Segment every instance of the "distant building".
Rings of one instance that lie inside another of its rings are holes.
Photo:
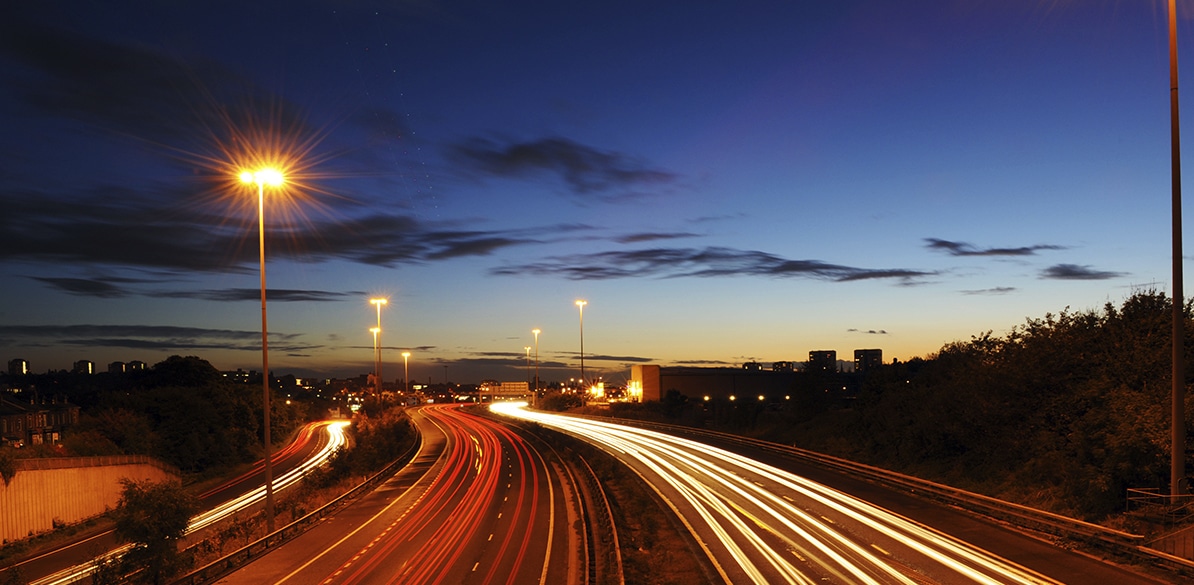
[[[28,363],[25,359],[13,359],[8,362],[8,374],[11,376],[19,376],[28,374]]]
[[[629,395],[640,396],[642,401],[660,401],[669,391],[674,390],[686,396],[691,400],[709,400],[713,399],[734,400],[764,400],[770,402],[782,400],[790,394],[799,374],[791,371],[735,368],[665,367],[647,364],[643,365],[633,365],[631,369],[631,379],[628,384]]]
[[[742,367],[745,370],[759,371],[762,370],[762,366],[759,362],[753,361],[745,362]]]
[[[14,401],[0,396],[0,442],[8,444],[19,445],[56,444],[61,441],[62,431],[78,423],[79,415],[79,408],[64,401],[56,401],[49,404],[32,402]]]
[[[128,372],[137,371],[143,371],[147,369],[147,365],[144,361],[135,360],[134,361],[128,362],[126,367]]]
[[[857,373],[865,373],[881,366],[883,362],[881,349],[856,349],[854,352],[854,371]]]
[[[80,360],[73,363],[72,373],[85,374],[94,374],[94,363],[89,360]]]
[[[818,372],[833,373],[837,372],[837,359],[835,350],[814,350],[809,352],[809,357],[806,368],[806,372],[814,373]]]
[[[793,362],[787,361],[777,361],[772,364],[772,371],[777,372],[793,372],[795,368]]]
[[[126,364],[120,361],[110,362],[107,369],[108,373],[115,374],[122,374],[126,372]]]

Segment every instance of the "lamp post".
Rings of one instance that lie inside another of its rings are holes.
[[[382,383],[382,373],[381,369],[382,363],[381,355],[380,336],[381,329],[380,316],[382,306],[387,304],[388,300],[384,298],[372,298],[369,303],[376,305],[377,309],[377,332],[375,335],[375,362],[376,388],[376,393],[380,398]]]
[[[375,388],[376,396],[380,399],[380,392],[379,388],[380,384],[379,379],[379,374],[377,371],[377,357],[379,349],[379,341],[380,327],[375,327],[368,330],[373,334],[374,354],[375,380]]]
[[[1173,277],[1172,326],[1171,417],[1171,496],[1180,496],[1185,492],[1183,484],[1185,480],[1185,455],[1184,386],[1185,382],[1184,351],[1184,312],[1182,228],[1178,82],[1176,16],[1176,0],[1168,0],[1168,35],[1170,78],[1171,142],[1171,173],[1172,271]]]
[[[583,390],[587,390],[585,387],[586,380],[584,364],[583,333],[583,310],[588,301],[584,300],[576,300],[575,303],[579,309],[580,344],[581,385]]]
[[[409,374],[409,368],[408,361],[411,354],[409,351],[406,351],[401,354],[404,360],[404,389],[406,393],[410,393]]]
[[[264,226],[264,188],[267,184],[272,187],[280,187],[284,182],[284,176],[279,170],[267,167],[254,171],[242,171],[238,177],[243,184],[256,184],[258,193],[259,261],[262,334],[263,391],[263,432],[267,530],[270,534],[275,530],[274,513],[272,455],[270,411],[271,407],[269,383],[267,316],[266,301],[265,247]]]
[[[532,330],[535,341],[535,366],[534,389],[532,402],[534,406],[537,402],[539,386],[539,347],[538,340],[541,330],[537,328]]]
[[[531,346],[525,346],[524,349],[526,353],[526,365],[528,380],[528,389],[530,386],[530,380],[529,380],[531,372],[530,369],[530,354]]]

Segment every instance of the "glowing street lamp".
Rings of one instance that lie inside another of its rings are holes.
[[[575,303],[579,309],[580,343],[580,354],[581,376],[581,384],[584,388],[586,381],[584,362],[583,337],[583,310],[588,301],[584,300],[576,300]]]
[[[266,303],[265,245],[264,228],[264,186],[279,187],[284,184],[284,177],[281,171],[268,167],[253,171],[242,171],[238,177],[243,184],[256,184],[258,193],[259,259],[262,336],[263,386],[263,439],[264,447],[267,531],[272,533],[275,527],[274,515],[273,479],[270,411],[271,407],[269,383],[267,316]]]
[[[408,394],[410,390],[409,375],[409,368],[408,361],[411,354],[409,351],[406,351],[401,354],[404,360],[404,384],[405,390]]]
[[[376,389],[376,393],[380,396],[381,392],[382,380],[381,364],[382,366],[380,339],[381,325],[380,321],[381,307],[387,304],[388,300],[384,298],[372,298],[369,302],[377,306],[377,332],[375,335],[375,353],[374,357],[375,361]]]
[[[539,347],[538,340],[541,330],[537,328],[532,330],[535,341],[535,370],[534,387],[533,402],[537,399],[539,387]]]

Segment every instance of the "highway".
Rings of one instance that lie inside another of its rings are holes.
[[[1052,574],[1012,561],[933,527],[810,479],[711,445],[649,430],[605,422],[527,410],[519,403],[494,403],[490,409],[502,415],[533,421],[586,440],[622,461],[643,478],[678,515],[726,584],[810,584],[823,582],[868,584],[979,583],[1051,584],[1056,583],[1155,583],[1159,582],[1053,546],[1046,556],[1074,557],[1061,565],[1085,564],[1076,572]],[[1037,553],[1049,546],[1033,538],[1004,531],[1032,544]],[[1040,567],[1055,567],[1054,563],[1043,562]],[[1002,530],[991,526],[985,532]]]
[[[42,553],[13,565],[31,585],[56,585],[75,582],[93,571],[93,558],[122,554],[126,548],[118,542],[112,530],[106,530]],[[345,441],[344,428],[349,421],[321,421],[307,424],[296,435],[295,439],[272,455],[275,476],[274,487],[276,494],[297,481],[307,472],[321,465]],[[197,496],[205,511],[192,518],[187,533],[198,530],[264,501],[264,459],[255,463],[251,469]]]
[[[431,405],[408,410],[423,439],[414,460],[375,490],[304,533],[217,582],[223,584],[410,584],[433,583],[510,585],[575,583],[583,570],[582,543],[572,526],[578,517],[570,487],[561,479],[560,466],[549,452],[494,420],[469,414],[455,405]]]

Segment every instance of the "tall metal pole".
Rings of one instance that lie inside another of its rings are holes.
[[[583,334],[583,308],[588,302],[584,300],[577,300],[576,304],[579,308],[580,349],[581,382],[582,392],[587,391],[584,361]]]
[[[375,395],[380,398],[380,391],[379,386],[380,374],[378,371],[379,341],[380,327],[369,328],[373,336],[374,378]]]
[[[380,399],[382,388],[382,381],[381,334],[381,306],[387,304],[387,299],[383,298],[370,299],[370,303],[376,305],[377,309],[377,332],[375,335],[375,353],[374,357],[375,363],[375,374],[376,378],[375,385],[375,392]]]
[[[540,381],[539,378],[539,345],[538,340],[541,330],[537,328],[532,330],[535,340],[535,367],[534,390],[532,404],[537,406],[537,400]]]
[[[402,354],[404,361],[404,393],[409,394],[410,390],[409,375],[409,358],[411,354],[410,352],[403,352]]]
[[[259,251],[262,334],[263,388],[263,408],[264,428],[263,432],[264,446],[266,506],[267,533],[271,533],[275,530],[274,513],[271,426],[270,376],[268,362],[268,348],[266,296],[265,249],[264,226],[264,182],[258,177],[257,182],[259,194]]]
[[[1176,496],[1185,492],[1185,446],[1184,395],[1184,310],[1181,191],[1178,82],[1176,12],[1176,0],[1168,0],[1168,20],[1170,84],[1171,136],[1172,225],[1172,271],[1173,275],[1172,326],[1171,467],[1171,495]]]

